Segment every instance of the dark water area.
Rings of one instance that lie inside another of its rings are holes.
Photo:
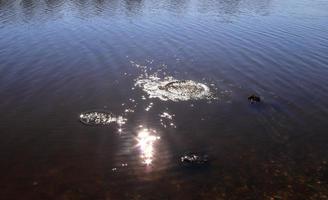
[[[0,199],[222,199],[328,199],[328,2],[324,0],[106,0],[31,0],[11,1],[0,0]],[[177,99],[173,100],[164,95],[155,97],[144,86],[139,84],[141,80],[156,85],[155,79],[165,80],[171,77],[175,80],[190,80],[200,83],[209,88],[213,98]],[[125,123],[112,123],[107,126],[87,126],[79,121],[79,114],[94,110],[106,112],[126,119]],[[205,166],[192,168],[181,165],[180,158],[185,152],[197,152],[209,155],[209,163]],[[254,93],[261,97],[261,103],[250,104],[246,98]]]

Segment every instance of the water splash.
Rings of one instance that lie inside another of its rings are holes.
[[[82,113],[79,115],[79,119],[83,124],[90,125],[108,125],[112,123],[115,123],[119,125],[120,126],[124,125],[126,123],[127,119],[121,116],[114,116],[113,114],[104,112],[93,111],[89,112]]]
[[[175,126],[173,119],[176,116],[173,114],[171,114],[167,112],[164,112],[159,115],[161,119],[160,120],[161,125],[165,128],[170,127],[176,128],[176,124]]]
[[[148,103],[150,104],[145,108],[145,112],[146,110],[148,112],[153,106],[153,102]]]
[[[170,76],[166,77],[162,79],[155,75],[147,76],[148,75],[139,77],[136,81],[135,86],[142,88],[142,90],[148,94],[149,98],[158,98],[164,101],[170,100],[173,101],[186,101],[190,100],[211,99],[215,99],[215,98],[210,89],[207,85],[190,80],[177,80]]]

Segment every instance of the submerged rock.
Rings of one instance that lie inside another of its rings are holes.
[[[108,125],[114,122],[120,125],[124,124],[126,121],[126,119],[120,116],[116,117],[110,113],[94,111],[90,111],[90,112],[81,113],[79,116],[79,120],[84,124],[89,125]]]
[[[190,166],[200,166],[204,165],[208,163],[208,155],[204,154],[190,153],[188,153],[181,156],[181,162],[183,165]]]
[[[249,96],[248,99],[250,102],[250,103],[254,103],[262,101],[261,100],[261,98],[260,97],[253,94],[254,95]]]

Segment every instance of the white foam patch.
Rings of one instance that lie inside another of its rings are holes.
[[[80,114],[79,118],[82,123],[89,125],[108,125],[112,123],[116,123],[120,126],[126,123],[127,119],[126,119],[121,116],[115,116],[109,113],[92,111],[94,112],[88,112]]]
[[[148,94],[150,98],[158,98],[164,101],[170,100],[173,101],[185,101],[190,100],[209,99],[213,99],[215,98],[207,85],[190,80],[178,80],[171,77],[167,77],[163,79],[160,78],[155,75],[143,77],[137,79],[135,85],[142,88],[142,90]]]

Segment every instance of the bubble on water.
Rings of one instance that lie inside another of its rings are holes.
[[[215,98],[207,85],[190,80],[178,80],[171,77],[165,77],[163,80],[155,75],[151,76],[142,76],[136,80],[135,86],[138,86],[142,88],[144,92],[146,92],[149,96],[149,98],[158,98],[164,101],[170,100],[173,101],[185,101],[190,100],[209,99],[213,99]]]
[[[104,112],[92,111],[91,112],[87,112],[80,114],[79,119],[81,122],[87,125],[108,125],[112,123],[116,123],[120,126],[121,126],[126,123],[127,119],[122,117],[123,116],[114,116],[113,114]]]

